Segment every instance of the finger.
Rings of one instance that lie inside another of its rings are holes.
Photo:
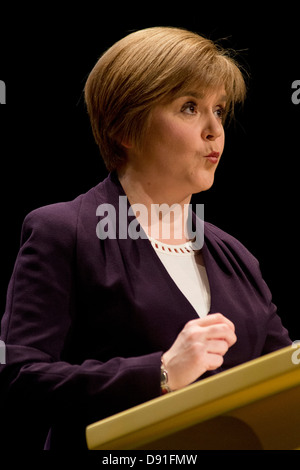
[[[224,359],[222,355],[218,354],[208,353],[206,357],[206,370],[214,370],[222,366]]]
[[[209,340],[207,343],[207,353],[214,354],[225,355],[229,348],[228,342],[226,340],[220,339],[218,340]]]
[[[197,320],[195,321],[188,322],[179,337],[181,341],[182,339],[186,344],[201,343],[203,344],[207,341],[215,339],[216,340],[225,340],[229,346],[233,345],[237,341],[235,333],[232,329],[228,323],[220,322],[222,323],[214,323],[206,325],[202,323],[199,323]]]
[[[215,313],[213,314],[209,314],[205,317],[200,319],[193,320],[191,320],[196,322],[199,326],[207,326],[220,323],[224,323],[228,325],[233,331],[235,331],[235,327],[232,321],[230,320],[222,314],[220,313]]]
[[[236,336],[234,331],[228,325],[224,323],[214,324],[209,326],[203,327],[199,327],[199,331],[198,336],[200,341],[207,340],[205,341],[214,340],[225,340],[229,346],[230,346],[236,342]],[[196,334],[193,336],[196,337]]]

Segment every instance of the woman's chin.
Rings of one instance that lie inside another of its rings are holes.
[[[203,177],[199,178],[199,179],[196,184],[196,189],[193,193],[195,194],[201,192],[209,190],[212,186],[214,182],[214,174],[212,175],[210,175],[205,178]]]

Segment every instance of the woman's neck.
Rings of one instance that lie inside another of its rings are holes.
[[[145,177],[141,178],[136,175],[133,172],[128,171],[118,174],[120,182],[130,203],[132,209],[141,226],[148,236],[165,243],[172,244],[182,244],[189,240],[187,230],[188,210],[191,198],[191,195],[184,196],[179,194],[178,188],[173,187],[169,188],[163,184]]]

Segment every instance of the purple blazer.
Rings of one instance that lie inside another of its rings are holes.
[[[125,194],[114,172],[102,182],[73,201],[50,205],[33,211],[25,219],[22,230],[21,245],[8,290],[6,310],[2,322],[1,338],[6,344],[7,365],[2,367],[0,375],[3,393],[7,398],[22,399],[52,429],[48,444],[52,448],[85,448],[85,425],[159,396],[160,392],[160,357],[172,344],[186,322],[199,316],[172,280],[147,239],[99,239],[96,234],[97,219],[96,208],[103,203],[113,204],[118,214],[119,196]],[[262,278],[257,261],[239,241],[205,221],[203,255],[211,290],[211,313],[221,312],[236,325],[237,342],[226,354],[221,368],[200,378],[222,371],[288,345],[291,341],[273,305],[270,292]]]

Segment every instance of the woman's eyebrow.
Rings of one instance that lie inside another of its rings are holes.
[[[200,100],[204,98],[205,97],[205,93],[198,92],[194,91],[185,91],[187,92],[182,92],[178,97],[178,98],[185,97],[192,97],[198,100]],[[217,100],[219,102],[226,102],[228,99],[229,98],[225,95],[221,95]]]
[[[185,91],[181,93],[179,97],[192,97],[199,100],[204,98],[204,94],[199,92],[193,91]]]
[[[226,95],[222,95],[218,101],[221,102],[227,102],[228,98]]]

